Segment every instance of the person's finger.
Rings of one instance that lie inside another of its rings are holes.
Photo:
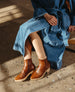
[[[56,25],[57,21],[55,20],[52,20]]]
[[[57,20],[54,16],[53,20],[57,21]]]
[[[57,20],[58,19],[54,18],[51,20],[56,24],[57,24]]]
[[[51,21],[48,21],[50,25],[54,26],[53,25],[55,24]]]
[[[53,26],[57,25],[53,22],[51,21],[48,23],[51,24]]]
[[[53,21],[50,22],[54,25],[57,25],[57,22]]]
[[[55,23],[53,24],[57,24],[57,21],[53,19],[52,19],[48,21]]]
[[[54,25],[53,22],[49,22],[50,25]]]
[[[54,21],[55,25],[57,25],[57,21]]]

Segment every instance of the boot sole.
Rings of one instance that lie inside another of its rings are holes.
[[[28,77],[29,75],[33,73],[33,71],[32,71],[29,73],[28,74],[25,78],[18,80],[13,79],[16,81],[14,82],[21,82],[25,81]]]
[[[46,72],[48,75],[50,72],[50,68],[48,68],[40,78],[33,79],[29,78],[32,80],[37,80],[41,79],[45,76]]]

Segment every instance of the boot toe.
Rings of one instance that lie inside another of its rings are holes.
[[[16,80],[20,80],[21,79],[20,74],[18,75],[13,79]]]
[[[37,76],[36,72],[33,72],[30,78],[32,81],[32,79],[36,79],[37,77]]]

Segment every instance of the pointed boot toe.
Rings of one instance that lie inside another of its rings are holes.
[[[49,75],[50,71],[50,64],[47,60],[47,59],[43,60],[39,60],[39,65],[37,69],[33,72],[30,78],[31,80],[35,80],[43,78],[47,72]]]
[[[26,80],[30,74],[32,74],[35,68],[34,64],[33,64],[31,59],[26,60],[24,62],[24,66],[20,74],[19,74],[14,78],[15,82],[21,82]]]

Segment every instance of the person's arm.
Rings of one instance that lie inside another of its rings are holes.
[[[75,0],[68,0],[69,2],[71,11],[70,12],[71,24],[69,28],[69,32],[71,32],[75,31]]]
[[[50,25],[54,26],[57,25],[57,20],[55,16],[48,14],[48,12],[39,4],[38,0],[31,0],[34,10],[34,17],[36,18],[40,18],[38,17],[44,16],[44,17]]]
[[[47,13],[43,15],[45,16],[44,17],[50,25],[54,26],[57,25],[57,18],[54,16]]]
[[[34,8],[34,17],[37,18],[41,17],[48,12],[43,8],[42,7],[38,1],[39,0],[31,0],[33,8]]]

